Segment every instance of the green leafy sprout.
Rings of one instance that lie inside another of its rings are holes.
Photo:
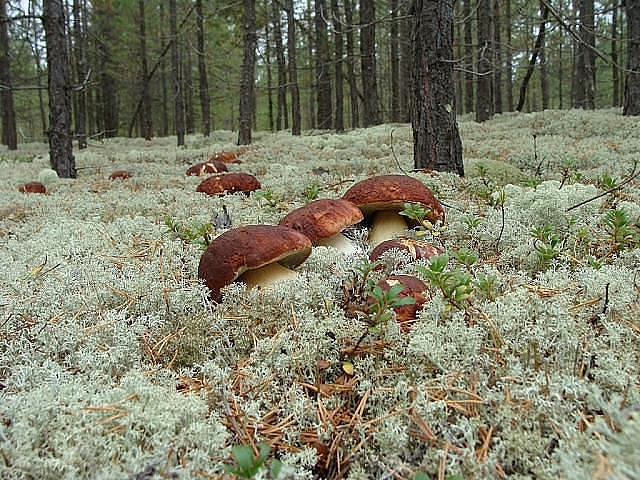
[[[266,468],[265,463],[270,453],[270,445],[264,441],[258,444],[259,453],[255,455],[253,449],[247,445],[237,445],[232,447],[231,455],[235,461],[235,465],[224,465],[223,468],[224,471],[245,479],[249,479],[253,478]],[[277,478],[283,464],[278,459],[273,459],[271,463],[270,471],[273,478]]]

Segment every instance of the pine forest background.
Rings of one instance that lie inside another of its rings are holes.
[[[254,81],[250,97],[253,113],[252,128],[258,130],[305,129],[346,129],[390,122],[409,122],[408,80],[411,2],[400,0],[246,0],[240,1],[172,0],[168,1],[70,0],[64,2],[66,25],[65,39],[72,81],[73,129],[76,139],[117,136],[168,136],[182,129],[186,134],[238,129],[244,47],[256,41]],[[455,2],[454,49],[457,113],[474,115],[481,122],[500,112],[579,108],[591,109],[623,105],[629,6],[617,1],[569,0],[460,0]],[[5,19],[1,41],[2,92],[12,91],[19,143],[47,140],[47,63],[41,2],[0,0]],[[295,125],[295,105],[299,102],[299,125]],[[3,128],[7,111],[3,100]]]

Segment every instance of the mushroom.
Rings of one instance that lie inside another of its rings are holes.
[[[28,182],[22,185],[18,188],[19,192],[24,193],[40,193],[42,194],[46,193],[46,188],[44,184],[38,181],[31,181],[33,182]]]
[[[219,173],[209,177],[201,182],[197,187],[195,191],[205,193],[208,195],[223,195],[229,193],[241,192],[246,193],[262,188],[259,182],[253,175],[246,173]]]
[[[426,219],[433,223],[444,221],[444,211],[440,203],[429,188],[417,179],[406,175],[382,175],[368,178],[351,186],[344,194],[342,198],[351,201],[359,207],[371,224],[369,235],[369,240],[373,245],[393,237],[406,230],[409,226],[410,220],[398,213],[404,209],[404,203],[416,203],[428,210]]]
[[[233,163],[237,164],[242,163],[237,156],[236,153],[227,151],[225,152],[221,152],[211,157],[210,161],[217,161],[225,163]]]
[[[187,169],[186,174],[188,176],[202,176],[200,175],[219,173],[228,171],[227,167],[225,163],[217,160],[211,159],[211,160],[193,165]]]
[[[306,235],[311,241],[313,245],[331,246],[345,253],[353,253],[356,246],[341,233],[346,228],[363,220],[363,215],[360,209],[351,202],[341,199],[318,199],[292,211],[280,220],[279,224],[292,228]]]
[[[393,285],[403,284],[403,289],[398,296],[405,297],[412,297],[415,301],[411,304],[398,306],[393,308],[396,319],[399,323],[402,330],[406,332],[409,330],[417,318],[418,312],[422,307],[430,298],[427,285],[419,279],[410,275],[391,275],[379,281],[377,284],[384,291],[389,291]],[[370,297],[366,304],[371,305],[374,300]]]
[[[440,255],[444,252],[440,248],[427,242],[405,237],[385,240],[376,245],[369,254],[369,258],[371,262],[377,262],[387,252],[394,250],[405,252],[409,257],[413,261],[420,259],[428,259],[434,256]],[[384,268],[381,264],[377,269]]]
[[[128,171],[124,170],[117,170],[112,173],[109,178],[111,180],[117,180],[115,179],[125,180],[131,178],[131,174]]]
[[[204,280],[211,291],[213,300],[219,301],[221,297],[221,289],[235,281],[243,281],[249,289],[258,286],[266,287],[276,282],[296,276],[296,272],[291,269],[302,263],[310,255],[312,248],[311,241],[303,234],[293,229],[279,225],[250,225],[226,231],[212,241],[201,257],[198,269],[198,277]]]

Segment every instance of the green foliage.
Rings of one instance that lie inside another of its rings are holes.
[[[443,253],[443,255],[432,257],[427,266],[416,265],[416,269],[430,281],[435,287],[439,289],[450,305],[459,308],[464,308],[464,302],[469,299],[473,292],[472,277],[468,272],[455,268],[451,270],[447,269],[449,262],[449,255]]]
[[[375,285],[369,292],[369,296],[373,299],[373,303],[368,307],[372,314],[368,320],[370,333],[380,334],[381,330],[381,326],[393,318],[392,309],[400,306],[413,304],[415,301],[411,296],[401,296],[404,286],[401,284],[394,284],[387,290],[382,289],[379,285]]]
[[[199,246],[203,249],[207,248],[213,237],[214,231],[211,223],[193,223],[190,225],[185,225],[177,221],[172,217],[165,217],[164,222],[168,229],[163,233],[174,235],[185,243],[192,243]]]
[[[317,182],[316,183],[315,181],[310,184],[307,185],[305,189],[305,198],[307,202],[310,202],[317,199],[319,195],[321,189],[321,185]]]
[[[545,269],[549,264],[553,260],[561,255],[562,238],[555,232],[554,227],[548,223],[543,226],[533,228],[530,232],[531,237],[534,239],[534,248],[538,256],[541,269]]]
[[[629,248],[637,245],[640,241],[640,224],[637,220],[634,224],[628,211],[623,208],[618,209],[608,209],[602,221],[603,221],[606,230],[610,237],[610,242],[612,251],[616,252],[625,248]]]
[[[268,443],[262,442],[258,444],[259,452],[255,456],[253,450],[250,446],[244,445],[237,445],[232,447],[232,456],[235,461],[235,465],[223,465],[224,471],[231,473],[241,478],[248,479],[254,478],[260,471],[264,469],[264,465],[270,453],[270,447]],[[273,478],[277,478],[282,466],[280,460],[274,459],[271,463],[270,471]]]

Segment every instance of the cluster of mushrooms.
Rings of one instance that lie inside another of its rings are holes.
[[[317,199],[285,215],[277,225],[248,225],[228,230],[212,240],[200,259],[198,275],[210,289],[212,299],[217,302],[222,299],[222,289],[234,282],[243,282],[248,288],[269,286],[277,282],[297,275],[294,269],[306,260],[314,246],[329,246],[350,255],[357,251],[357,246],[341,232],[357,224],[367,226],[367,240],[372,247],[368,258],[373,262],[379,260],[385,252],[395,249],[405,252],[411,260],[426,259],[442,253],[441,249],[429,243],[406,236],[407,230],[415,226],[412,220],[400,214],[405,208],[406,203],[418,204],[427,211],[426,219],[433,224],[444,223],[444,210],[432,191],[420,181],[407,175],[381,175],[368,178],[353,185],[338,199]],[[260,188],[260,183],[250,173],[228,173],[225,163],[241,163],[236,156],[219,162],[221,155],[232,155],[227,152],[213,157],[210,161],[192,166],[187,171],[188,175],[213,174],[197,186],[197,191],[212,195],[222,195],[235,192],[249,192]],[[396,319],[404,329],[416,319],[418,310],[428,298],[428,288],[421,280],[410,275],[389,275],[377,284],[386,291],[399,282],[404,286],[401,295],[414,297],[414,303],[395,308]]]

